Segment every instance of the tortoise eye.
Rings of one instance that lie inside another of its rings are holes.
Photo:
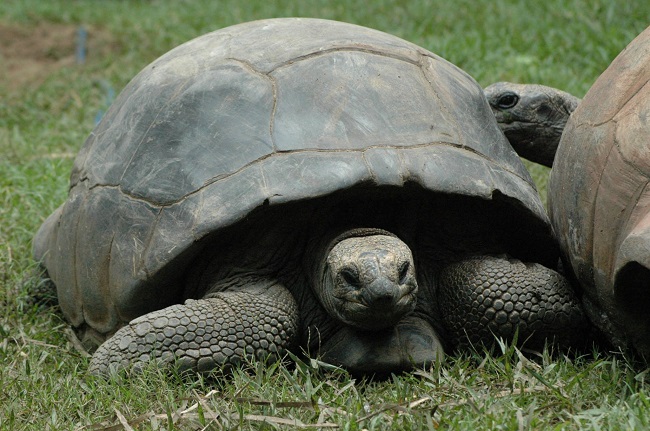
[[[410,265],[411,264],[407,261],[402,264],[399,271],[399,283],[404,285],[407,280],[410,266]]]
[[[502,109],[508,109],[513,107],[518,103],[519,99],[518,95],[514,93],[509,92],[500,96],[497,101],[497,106]]]
[[[344,281],[348,284],[354,287],[358,287],[361,283],[357,271],[351,268],[345,268],[340,271],[340,274]]]

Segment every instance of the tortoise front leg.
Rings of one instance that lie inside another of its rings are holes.
[[[450,334],[452,344],[458,348],[471,344],[492,345],[495,336],[511,341],[518,333],[518,343],[537,348],[542,347],[546,340],[558,342],[562,345],[573,345],[584,340],[589,332],[589,325],[577,298],[567,280],[557,272],[535,263],[526,263],[513,259],[489,256],[479,256],[449,265],[441,272],[437,288],[437,294],[444,323]]]
[[[97,375],[107,375],[120,369],[139,368],[151,360],[157,360],[164,364],[176,363],[181,370],[196,370],[202,372],[237,364],[244,360],[252,358],[273,360],[279,358],[297,343],[298,313],[297,304],[287,289],[280,285],[274,284],[269,287],[215,293],[204,299],[192,300],[149,313],[133,320],[100,346],[91,359],[89,373]]]

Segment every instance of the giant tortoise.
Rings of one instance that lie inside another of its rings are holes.
[[[557,233],[566,265],[584,293],[583,302],[590,318],[616,347],[637,352],[650,360],[650,179],[650,27],[629,44],[592,86],[582,101],[566,93],[548,87],[499,83],[486,87],[486,94],[504,131],[517,127],[518,134],[508,133],[514,147],[521,148],[519,140],[533,141],[532,136],[556,136],[556,139],[539,140],[536,155],[527,158],[539,161],[541,155],[557,152],[551,172],[548,195],[552,223]],[[546,105],[545,113],[535,107]],[[538,133],[547,127],[547,133]]]
[[[394,372],[434,363],[447,347],[492,341],[494,336],[540,344],[550,336],[569,343],[586,321],[567,282],[553,270],[559,254],[548,220],[529,174],[499,130],[480,87],[472,78],[440,57],[399,38],[359,26],[323,20],[293,18],[258,21],[225,28],[187,42],[150,64],[128,84],[83,146],[73,166],[68,200],[45,221],[34,239],[34,253],[57,288],[61,309],[85,345],[101,344],[91,359],[90,372],[101,374],[155,360],[201,371],[226,367],[253,358],[276,358],[289,351],[314,355],[358,373]]]

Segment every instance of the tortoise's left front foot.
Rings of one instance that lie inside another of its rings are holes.
[[[140,369],[151,360],[165,366],[175,363],[180,370],[193,370],[205,372],[215,369],[226,369],[250,359],[275,360],[281,357],[295,346],[297,339],[298,315],[297,306],[291,294],[282,285],[276,284],[265,288],[215,293],[203,299],[191,300],[146,314],[132,321],[103,343],[93,355],[89,369],[90,374],[106,376],[122,369]]]
[[[589,333],[589,324],[577,298],[567,280],[560,274],[539,264],[522,262],[518,260],[489,256],[481,256],[451,264],[441,272],[437,290],[443,320],[452,338],[451,344],[461,348],[469,345],[492,345],[496,336],[512,342],[516,333],[518,344],[533,348],[541,348],[546,341],[553,341],[563,346],[583,344]]]

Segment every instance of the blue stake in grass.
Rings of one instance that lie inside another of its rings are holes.
[[[84,64],[86,59],[86,52],[87,32],[84,26],[80,26],[77,31],[76,46],[76,60],[77,64]]]
[[[111,105],[115,96],[115,91],[111,85],[107,80],[102,79],[98,81],[99,84],[105,94],[105,103],[104,105],[107,110]],[[104,110],[100,109],[97,113],[95,117],[95,125],[99,124],[104,114]]]

